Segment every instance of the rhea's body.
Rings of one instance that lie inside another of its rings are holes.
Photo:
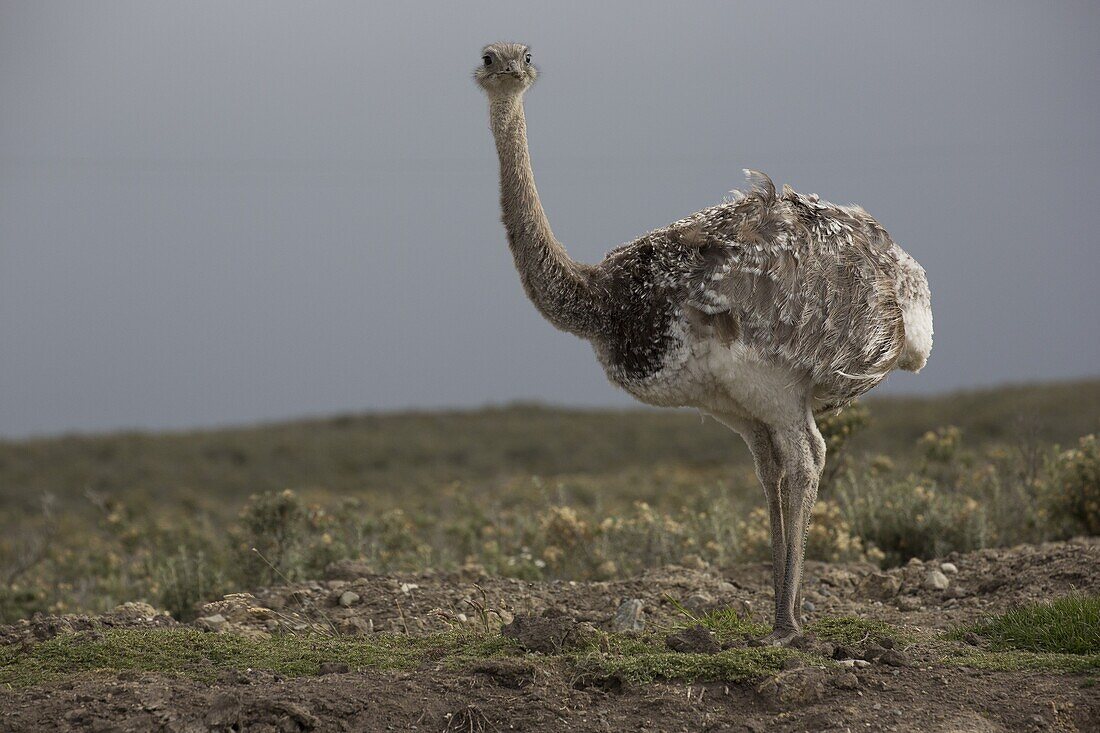
[[[764,642],[783,645],[799,634],[800,593],[806,532],[825,458],[825,444],[814,419],[815,408],[843,405],[874,387],[894,369],[920,370],[931,351],[932,323],[929,290],[923,269],[861,208],[830,205],[785,187],[780,194],[765,174],[749,172],[753,190],[652,232],[612,252],[596,266],[573,261],[553,235],[538,197],[529,157],[522,96],[538,76],[528,48],[520,43],[487,45],[475,77],[490,99],[490,122],[499,158],[502,219],[515,265],[529,299],[550,324],[590,341],[609,379],[641,401],[656,406],[691,406],[711,415],[741,435],[751,450],[768,505],[772,537],[775,630]]]

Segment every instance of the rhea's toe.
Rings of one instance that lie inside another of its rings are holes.
[[[749,646],[764,646],[783,647],[788,646],[801,636],[800,631],[796,629],[782,628],[774,631],[763,638],[750,641]]]

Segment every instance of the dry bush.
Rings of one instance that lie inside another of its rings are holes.
[[[1047,502],[1054,522],[1058,524],[1063,534],[1083,533],[1093,535],[1100,534],[1100,442],[1093,433],[1080,438],[1077,446],[1059,453],[1048,465],[1045,483],[1047,490]]]

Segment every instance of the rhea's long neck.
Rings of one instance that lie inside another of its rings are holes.
[[[516,267],[527,295],[542,315],[557,328],[584,337],[592,336],[597,326],[598,314],[590,267],[573,261],[554,236],[539,199],[530,163],[522,94],[510,94],[492,98],[490,106],[491,125],[499,157],[502,218]]]

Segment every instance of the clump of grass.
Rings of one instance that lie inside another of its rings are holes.
[[[719,643],[728,643],[748,636],[757,637],[765,635],[771,630],[769,626],[748,620],[732,608],[720,608],[699,614],[692,612],[676,599],[666,596],[666,600],[686,619],[685,623],[677,624],[663,631],[671,631],[691,626],[700,625],[714,633]]]
[[[965,633],[970,632],[987,639],[994,650],[1017,650],[1063,654],[1100,655],[1100,596],[1076,593],[1049,602],[1022,606],[955,632],[953,636],[959,638]]]
[[[877,641],[883,638],[888,638],[899,644],[908,644],[913,642],[914,636],[909,632],[884,622],[849,616],[844,617],[824,618],[809,625],[807,630],[823,640],[846,645],[855,645],[868,641]]]

